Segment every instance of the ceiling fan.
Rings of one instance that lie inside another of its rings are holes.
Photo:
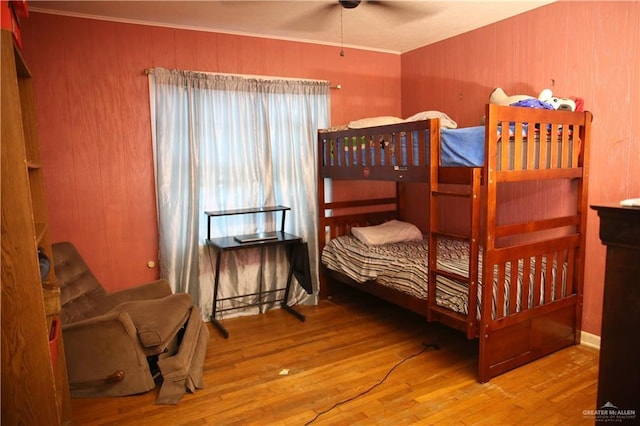
[[[408,22],[418,18],[424,14],[424,6],[417,5],[416,2],[406,1],[356,0],[337,0],[330,2],[325,2],[320,7],[316,8],[304,15],[295,17],[295,19],[288,22],[287,26],[306,32],[311,32],[320,31],[324,29],[328,21],[335,18],[335,14],[339,9],[340,15],[340,44],[343,45],[343,11],[355,9],[359,6],[367,7],[367,10],[375,11],[376,16],[384,16],[384,20],[390,20],[396,23]],[[344,50],[341,46],[340,56],[344,56]]]
[[[398,2],[373,0],[369,0],[365,2],[374,6],[383,7],[387,9],[396,8],[398,13],[405,15],[404,20],[410,19],[412,10],[406,9],[406,2]],[[339,6],[341,9],[340,31],[341,45],[340,56],[345,56],[343,45],[343,26],[342,13],[343,9],[354,9],[364,2],[360,0],[338,0],[338,2],[328,6],[333,7]]]
[[[357,7],[363,3],[380,8],[384,8],[395,13],[409,12],[413,11],[413,9],[410,1],[393,1],[371,0],[338,0],[337,3],[333,3],[328,5],[328,7],[336,7],[340,6],[345,9],[353,9]]]
[[[352,9],[358,6],[361,2],[362,1],[355,1],[343,0],[339,0],[339,4],[344,8],[348,9]]]
[[[354,9],[359,7],[363,7],[377,16],[382,16],[393,21],[398,24],[411,21],[419,18],[425,14],[424,2],[391,0],[390,1],[374,0],[334,0],[336,1],[310,2],[311,3],[320,3],[318,6],[310,8],[307,12],[293,17],[286,25],[297,30],[311,32],[322,30],[326,25],[328,21],[335,18],[336,13]],[[359,10],[352,13],[360,13]]]

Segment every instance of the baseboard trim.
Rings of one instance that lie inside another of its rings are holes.
[[[601,337],[597,335],[581,331],[580,340],[580,344],[599,350],[600,348]]]

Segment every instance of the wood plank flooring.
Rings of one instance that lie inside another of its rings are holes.
[[[302,323],[282,309],[272,310],[265,314],[224,320],[231,336],[226,340],[209,324],[211,334],[205,364],[205,388],[186,396],[175,406],[154,405],[158,389],[142,395],[105,399],[72,399],[74,422],[78,425],[336,425],[407,425],[411,424],[508,425],[561,425],[593,424],[593,419],[583,415],[583,411],[595,409],[597,392],[598,351],[584,346],[571,347],[481,384],[476,381],[477,359],[477,340],[468,341],[462,334],[440,325],[426,323],[422,318],[357,292],[322,301],[319,305],[297,307],[308,317]],[[440,349],[425,346],[436,344]]]

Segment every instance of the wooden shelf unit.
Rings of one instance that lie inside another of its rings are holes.
[[[51,340],[53,327],[60,327],[60,290],[52,267],[42,281],[38,251],[38,247],[51,260],[51,244],[47,222],[47,215],[31,74],[9,31],[2,29],[1,34],[1,79],[2,83],[1,126],[2,137],[1,160],[2,256],[1,335],[2,359],[2,424],[27,424],[50,425],[70,424],[72,416],[62,333],[58,333],[58,339]]]

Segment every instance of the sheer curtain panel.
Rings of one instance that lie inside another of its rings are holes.
[[[150,99],[159,233],[159,261],[161,275],[169,280],[175,291],[185,291],[192,295],[207,319],[212,313],[214,256],[206,245],[207,221],[205,211],[222,210],[283,204],[292,209],[287,214],[285,231],[299,236],[308,242],[310,267],[315,291],[310,296],[296,284],[290,303],[316,304],[318,276],[316,178],[317,169],[316,136],[318,128],[329,127],[329,84],[325,81],[262,78],[154,68],[149,74]],[[221,263],[219,299],[255,292],[261,279],[265,290],[281,288],[287,280],[288,264],[284,248],[265,249],[264,268],[260,268],[260,249],[225,252]],[[249,233],[279,228],[280,217],[265,215],[217,217],[212,224],[212,237]],[[258,306],[231,311],[233,315],[258,313]]]

